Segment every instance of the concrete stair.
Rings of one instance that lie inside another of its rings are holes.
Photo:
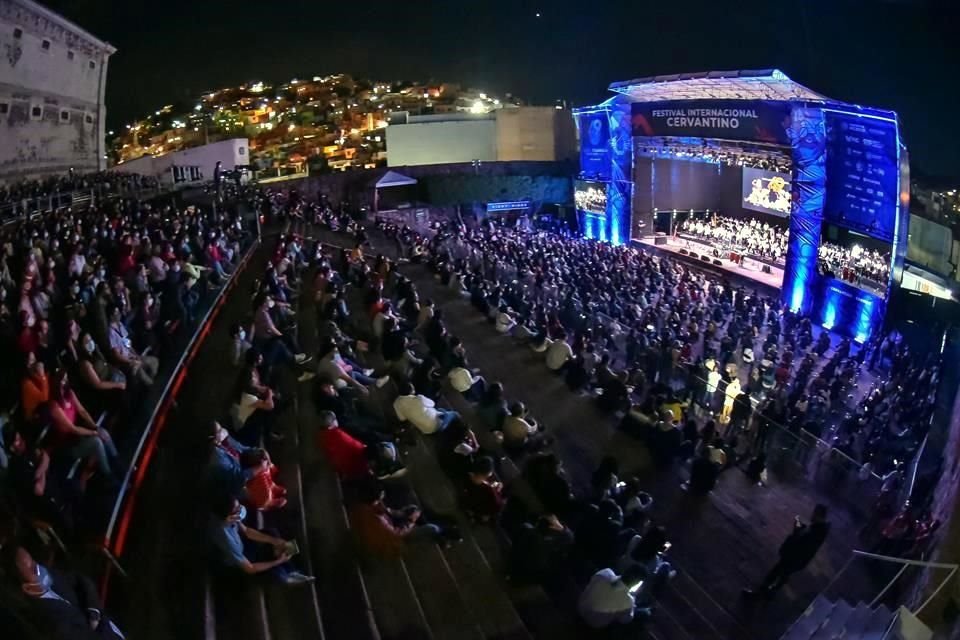
[[[881,605],[875,609],[871,609],[863,602],[853,606],[844,600],[832,602],[820,594],[795,623],[786,631],[781,640],[881,640],[894,615],[889,609]]]

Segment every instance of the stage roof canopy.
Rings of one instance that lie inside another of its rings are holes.
[[[389,170],[376,182],[375,187],[378,189],[417,184],[417,180],[395,171]]]
[[[719,99],[830,102],[829,98],[793,81],[782,72],[776,69],[758,70],[718,71],[656,76],[612,83],[608,90],[624,95],[631,102],[654,102],[678,100]]]

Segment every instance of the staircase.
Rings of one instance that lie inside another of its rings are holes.
[[[882,604],[874,609],[862,602],[854,606],[842,599],[832,602],[822,595],[817,597],[792,626],[786,632],[780,640],[882,640],[894,617],[894,613]]]

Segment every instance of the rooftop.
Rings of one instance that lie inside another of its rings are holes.
[[[794,81],[777,69],[759,70],[719,71],[653,76],[609,84],[609,90],[627,97],[630,102],[654,102],[674,100],[715,99],[797,101],[829,102],[830,99]]]

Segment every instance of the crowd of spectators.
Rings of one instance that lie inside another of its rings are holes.
[[[592,396],[601,409],[624,416],[621,427],[643,438],[660,467],[685,461],[690,473],[684,489],[699,496],[712,491],[721,472],[736,467],[760,485],[767,480],[766,463],[775,433],[824,437],[804,455],[841,453],[865,464],[846,469],[846,481],[882,472],[888,496],[930,424],[939,373],[936,356],[912,353],[900,335],[878,336],[859,349],[846,338],[838,342],[825,331],[815,331],[810,321],[779,309],[775,302],[669,259],[626,248],[546,234],[523,233],[489,224],[471,229],[459,224],[445,224],[422,236],[409,228],[383,227],[405,257],[431,266],[441,283],[468,299],[500,332],[510,334],[544,356],[546,367],[563,376],[572,391]],[[477,412],[509,452],[530,455],[526,474],[536,489],[539,463],[545,465],[547,479],[540,497],[553,519],[570,517],[572,495],[540,425],[528,417],[522,403],[507,404],[502,386],[475,376],[459,390],[480,386]],[[590,565],[601,570],[592,577],[581,601],[581,612],[589,624],[607,624],[591,617],[591,598],[626,601],[634,576],[617,568],[613,554],[624,551],[623,540],[651,533],[625,525],[621,501],[642,492],[635,486],[615,480],[615,461],[597,473],[614,479],[613,486],[601,481],[589,509],[597,509],[595,525],[609,537],[583,551],[604,556]],[[810,524],[797,523],[798,552],[773,569],[761,588],[769,594],[810,561],[825,538],[823,507]],[[440,311],[428,303],[419,307],[426,315],[413,320],[439,361],[449,349]],[[862,372],[871,371],[876,385],[854,406],[849,406]],[[582,502],[572,508],[576,542],[582,540]],[[455,441],[470,450],[476,436],[457,428]],[[663,561],[663,547],[653,542],[654,567]],[[642,599],[631,591],[633,606],[621,610],[636,612]],[[485,478],[488,465],[482,463],[476,473]]]
[[[28,208],[31,201],[78,192],[94,192],[97,197],[125,196],[138,196],[147,190],[153,190],[159,188],[159,181],[154,177],[132,173],[104,172],[78,173],[71,170],[65,174],[54,175],[45,178],[19,181],[0,185],[0,217],[12,216]]]
[[[784,226],[773,225],[756,219],[734,218],[715,214],[706,219],[687,219],[680,226],[681,233],[700,239],[726,253],[732,251],[762,258],[781,263],[785,260],[789,238],[789,230]]]
[[[820,272],[856,284],[868,280],[881,288],[885,287],[889,276],[890,266],[890,255],[881,253],[875,249],[868,249],[855,245],[851,247],[842,246],[823,240],[820,245],[818,257],[818,267]]]
[[[142,410],[165,364],[175,360],[197,321],[198,305],[233,271],[250,236],[236,213],[163,201],[151,203],[125,199],[100,200],[84,211],[66,210],[0,227],[0,347],[4,373],[0,387],[2,447],[0,451],[0,474],[5,489],[0,520],[0,546],[11,552],[2,575],[20,580],[27,597],[26,614],[49,638],[74,638],[68,630],[84,623],[100,637],[122,637],[101,610],[86,580],[75,575],[63,580],[46,560],[56,556],[54,544],[69,549],[100,533],[130,461],[118,452],[118,445],[137,441],[147,416]],[[47,181],[43,188],[73,188],[87,181],[109,181],[114,177],[100,174]],[[28,549],[41,549],[43,564],[35,563]]]

